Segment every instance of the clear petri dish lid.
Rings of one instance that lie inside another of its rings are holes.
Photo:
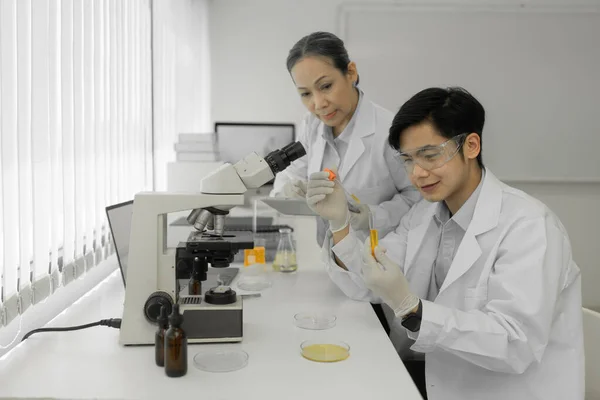
[[[295,323],[297,327],[304,329],[317,330],[322,330],[329,329],[335,326],[337,318],[335,315],[327,313],[312,313],[299,313],[294,316]]]
[[[301,356],[311,361],[329,363],[342,361],[347,359],[350,355],[350,346],[346,343],[341,341],[335,340],[317,341],[319,340],[309,340],[301,343]]]
[[[242,290],[249,291],[261,291],[271,287],[272,283],[267,277],[258,275],[259,276],[247,276],[241,277],[237,284],[237,287]]]
[[[246,366],[249,358],[248,354],[242,350],[206,350],[198,353],[194,356],[193,360],[195,367],[201,370],[209,372],[230,372],[238,370]]]

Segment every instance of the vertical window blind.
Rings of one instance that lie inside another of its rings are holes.
[[[153,170],[152,135],[152,101],[151,0],[0,0],[0,330],[28,309],[83,275],[110,254],[110,234],[105,215],[105,206],[132,199],[136,192],[152,189]]]

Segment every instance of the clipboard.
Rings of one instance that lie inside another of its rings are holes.
[[[318,216],[314,211],[310,209],[305,200],[301,199],[280,198],[274,197],[267,198],[261,199],[263,202],[276,210],[280,213],[285,215],[304,216]]]

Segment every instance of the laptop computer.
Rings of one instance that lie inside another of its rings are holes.
[[[129,251],[129,240],[132,220],[133,208],[133,200],[124,202],[106,207],[106,212],[112,238],[124,285],[126,285],[127,267]]]

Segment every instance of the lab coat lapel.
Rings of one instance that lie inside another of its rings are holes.
[[[320,123],[318,128],[317,135],[316,133],[315,141],[312,146],[308,168],[309,175],[312,173],[317,172],[321,170],[322,163],[324,155],[326,142],[324,138],[324,124]]]
[[[432,220],[439,203],[434,203],[424,212],[421,224],[408,232],[407,245],[407,249],[404,272],[406,277],[409,281],[412,289],[416,295],[422,298],[426,298],[430,284],[432,269],[436,258],[438,241],[432,239],[435,237],[427,233],[433,228],[436,229]]]
[[[436,210],[439,205],[438,203],[432,203],[423,214],[423,217],[420,224],[416,228],[408,230],[407,249],[405,261],[406,265],[404,272],[406,274],[414,263],[415,256],[420,250],[424,242],[424,238],[431,223]]]
[[[500,214],[502,194],[501,184],[493,174],[487,169],[483,185],[477,202],[472,220],[464,236],[457,253],[454,258],[445,280],[439,292],[440,294],[448,287],[462,276],[478,259],[481,255],[482,251],[477,240],[477,236],[490,230],[497,226]]]
[[[467,231],[464,236],[446,277],[441,287],[438,295],[442,293],[446,288],[466,272],[475,262],[480,256],[482,252],[480,247],[475,237],[472,232]]]
[[[348,149],[339,172],[339,174],[343,184],[350,171],[364,152],[365,150],[365,146],[363,142],[363,138],[372,134],[375,133],[375,109],[372,102],[368,98],[363,95],[356,119],[355,125],[351,136]]]

